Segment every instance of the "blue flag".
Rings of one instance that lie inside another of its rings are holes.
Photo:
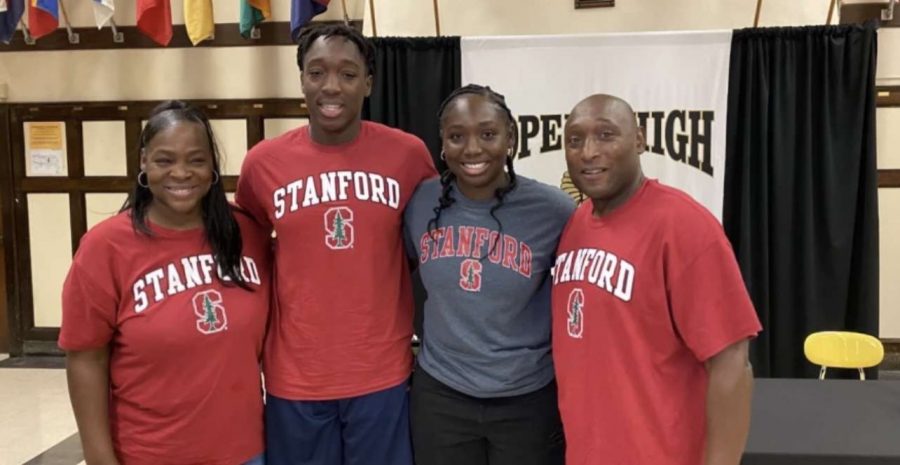
[[[6,43],[10,42],[24,11],[24,0],[7,0],[6,4],[7,8],[4,12],[0,13],[0,42]]]
[[[310,22],[313,17],[326,11],[329,0],[293,0],[291,14],[291,36],[293,41],[297,42],[302,28]]]

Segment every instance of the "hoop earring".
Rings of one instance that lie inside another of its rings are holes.
[[[211,181],[211,185],[214,185],[218,183],[220,179],[220,175],[219,174],[217,171],[213,171],[214,178],[212,182]]]
[[[147,178],[147,173],[142,170],[138,173],[137,178],[137,184],[141,187],[145,188],[149,188],[149,184]],[[141,182],[141,175],[144,175],[144,179],[145,179],[144,183]]]
[[[446,161],[446,156],[444,150],[441,150],[440,157],[440,158],[442,161]]]

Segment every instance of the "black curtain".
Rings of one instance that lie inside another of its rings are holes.
[[[363,110],[363,118],[401,129],[418,136],[425,142],[437,164],[440,152],[440,140],[437,113],[441,103],[452,91],[461,85],[460,37],[437,37],[403,38],[387,37],[372,39],[376,49],[375,77],[372,92]]]
[[[765,330],[750,347],[756,375],[767,377],[814,377],[818,369],[805,360],[802,345],[807,334],[822,330],[854,330],[878,336],[878,229],[875,115],[876,26],[870,23],[865,25],[737,30],[733,36],[730,67],[723,225],[734,247],[744,278]]]
[[[451,92],[460,86],[461,78],[460,37],[383,38],[372,38],[376,49],[375,75],[373,89],[363,108],[363,118],[401,129],[420,137],[426,144],[438,169],[444,169],[440,156],[441,147],[437,114],[441,103]],[[415,302],[415,330],[417,335],[423,336],[422,309],[427,296],[418,273],[413,272],[413,286]]]

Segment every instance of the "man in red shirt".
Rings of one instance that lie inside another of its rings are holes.
[[[595,94],[579,103],[572,111],[565,128],[566,162],[573,182],[590,200],[583,203],[569,221],[560,243],[553,273],[553,350],[559,388],[560,408],[567,440],[567,464],[654,465],[739,465],[749,428],[752,374],[748,359],[748,339],[755,336],[761,328],[728,241],[719,223],[705,208],[683,192],[643,177],[639,158],[647,144],[630,105],[616,97]]]
[[[408,421],[407,382],[411,372],[412,291],[401,233],[402,212],[419,182],[437,174],[424,143],[413,135],[360,119],[362,104],[371,89],[374,67],[374,47],[356,31],[343,25],[312,28],[300,38],[298,53],[301,84],[309,111],[309,124],[257,145],[245,157],[235,200],[275,233],[276,306],[271,319],[263,357],[267,392],[266,416],[267,464],[403,465],[412,463]]]

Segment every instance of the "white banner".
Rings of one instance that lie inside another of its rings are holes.
[[[566,169],[563,150],[563,129],[566,115],[578,101],[592,94],[603,93],[618,96],[629,102],[638,115],[639,123],[646,128],[648,149],[642,156],[643,171],[647,176],[685,191],[707,207],[717,218],[721,218],[724,177],[727,94],[731,37],[731,31],[644,33],[551,36],[465,37],[461,41],[462,83],[487,85],[504,95],[519,124],[520,138],[516,167],[517,173],[554,185],[559,185]]]

